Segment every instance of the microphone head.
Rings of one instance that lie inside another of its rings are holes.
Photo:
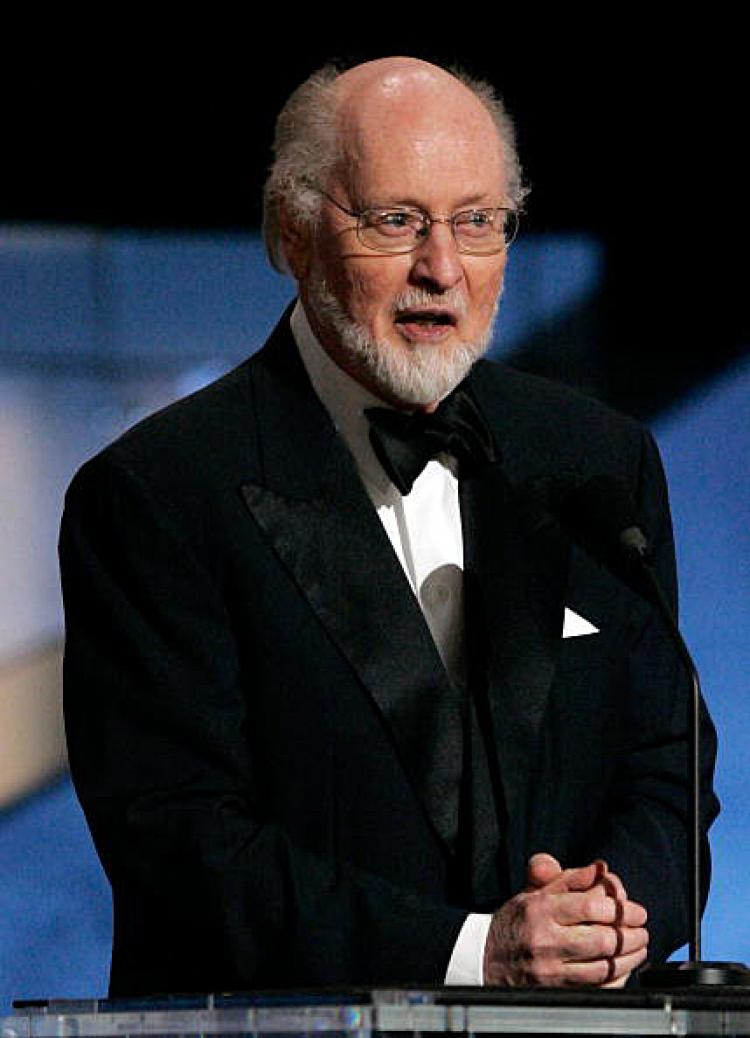
[[[544,494],[548,511],[571,540],[639,595],[655,603],[652,575],[648,571],[652,561],[647,540],[638,523],[636,506],[627,488],[621,481],[606,475],[599,475],[585,479],[578,474],[564,474],[546,482]]]

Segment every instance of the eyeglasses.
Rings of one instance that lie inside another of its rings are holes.
[[[475,255],[492,255],[504,251],[515,239],[518,228],[518,212],[508,207],[484,207],[462,210],[449,217],[434,217],[420,209],[402,206],[369,207],[359,211],[350,210],[324,191],[320,191],[321,195],[343,212],[357,220],[356,233],[361,244],[374,251],[385,254],[399,254],[414,251],[427,239],[433,224],[442,223],[450,225],[459,252]]]

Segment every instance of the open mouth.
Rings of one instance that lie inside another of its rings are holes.
[[[441,326],[456,327],[456,315],[449,311],[434,309],[415,309],[413,310],[402,310],[396,314],[395,323],[403,325],[417,325],[429,327]]]

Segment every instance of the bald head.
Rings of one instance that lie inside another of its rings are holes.
[[[430,63],[409,57],[389,57],[360,64],[341,73],[330,65],[314,74],[294,92],[279,116],[274,147],[275,159],[266,185],[264,203],[264,233],[271,263],[281,270],[287,269],[280,239],[279,212],[282,205],[300,225],[314,226],[320,210],[320,189],[326,190],[333,177],[345,181],[355,195],[364,170],[371,174],[377,162],[399,152],[405,141],[429,163],[470,148],[475,155],[480,141],[489,161],[502,164],[502,189],[510,204],[520,210],[525,193],[515,147],[514,129],[507,112],[488,84],[460,77]]]
[[[335,94],[340,123],[345,129],[364,119],[368,121],[396,113],[405,107],[413,107],[417,105],[444,106],[444,113],[449,119],[458,108],[469,113],[479,108],[488,118],[490,114],[475,93],[453,74],[433,64],[411,57],[390,57],[363,63],[340,74],[335,83]],[[483,124],[489,131],[491,119],[487,118]]]
[[[489,162],[504,166],[503,147],[496,125],[488,109],[470,89],[450,73],[426,62],[410,58],[387,58],[360,65],[342,74],[335,84],[336,107],[335,112],[338,155],[336,173],[355,189],[365,173],[378,175],[378,163],[391,163],[408,147],[423,164],[430,164],[437,172],[450,157],[463,162],[463,153],[470,148],[473,154],[485,152]],[[498,193],[505,195],[505,170],[498,170]]]

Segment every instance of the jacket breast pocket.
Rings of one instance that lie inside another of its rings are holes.
[[[587,669],[604,666],[612,649],[611,640],[600,631],[596,633],[562,638],[559,650],[557,671],[567,673],[582,669]]]

